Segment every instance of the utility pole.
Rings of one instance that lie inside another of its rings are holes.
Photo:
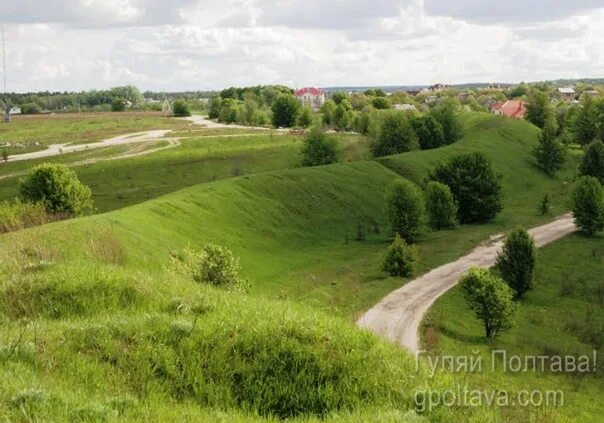
[[[5,30],[4,25],[1,26],[2,38],[2,54],[3,76],[3,88],[4,99],[6,99],[7,89],[6,63],[5,39]],[[11,118],[10,113],[11,109],[10,105],[6,104],[6,109],[4,118],[5,122],[10,122]]]

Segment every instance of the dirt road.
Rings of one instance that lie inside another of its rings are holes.
[[[503,245],[503,241],[500,237],[479,246],[467,255],[455,261],[434,269],[420,277],[411,281],[402,287],[390,293],[376,305],[365,313],[357,322],[360,327],[367,328],[376,333],[398,343],[416,354],[419,349],[419,337],[418,330],[423,317],[435,300],[454,286],[462,275],[471,267],[490,267],[494,265],[498,253]],[[529,232],[533,237],[537,246],[540,247],[576,231],[572,215],[567,214],[548,224],[531,229]]]

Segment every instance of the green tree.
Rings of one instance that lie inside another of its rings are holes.
[[[536,260],[536,249],[534,241],[527,231],[520,229],[516,229],[510,233],[505,242],[502,250],[499,254],[496,261],[496,266],[505,282],[515,291],[515,297],[520,298],[524,297],[525,293],[532,288],[534,275],[534,271]]]
[[[575,189],[572,195],[572,210],[574,217],[575,223],[580,230],[589,236],[593,236],[595,233],[604,229],[604,191],[601,184],[595,177],[588,176],[584,176],[579,179]]]
[[[374,97],[371,102],[373,107],[376,109],[387,109],[391,108],[391,106],[389,100],[385,97]]]
[[[2,160],[6,163],[7,163],[9,158],[9,154],[7,149],[3,149],[2,152]]]
[[[566,161],[566,148],[556,137],[556,128],[554,122],[548,122],[544,127],[539,134],[538,143],[533,150],[532,154],[536,159],[539,164],[547,174],[552,175],[554,174],[563,167]]]
[[[304,128],[306,128],[310,126],[313,122],[313,113],[312,109],[308,106],[304,106],[299,110],[297,118],[297,126]]]
[[[278,128],[281,127],[289,128],[295,126],[298,111],[300,107],[299,101],[291,94],[281,94],[275,101],[272,106],[273,118],[273,125]]]
[[[488,270],[479,268],[471,268],[468,273],[461,278],[460,285],[463,294],[469,307],[474,313],[477,318],[483,323],[487,339],[491,340],[506,330],[512,327],[514,314],[516,310],[516,305],[513,300],[513,290],[502,280],[489,272]]]
[[[421,234],[425,220],[425,210],[424,199],[420,191],[410,182],[403,180],[396,180],[391,184],[387,190],[385,199],[387,215],[391,224],[392,232],[399,235],[408,242],[412,242]]]
[[[418,138],[420,146],[422,150],[436,148],[445,144],[445,137],[442,125],[431,115],[424,115],[411,118],[411,125]]]
[[[453,195],[449,187],[439,182],[431,181],[427,183],[426,192],[426,206],[429,223],[434,228],[438,230],[445,227],[455,226],[457,213],[457,205]]]
[[[186,117],[191,116],[191,112],[189,106],[185,100],[179,99],[174,102],[173,107],[173,112],[174,116],[179,117]]]
[[[387,275],[395,277],[411,277],[413,274],[418,257],[417,249],[412,245],[408,245],[397,233],[395,239],[389,248],[385,256],[382,267]]]
[[[597,140],[589,144],[579,166],[580,175],[596,177],[602,185],[604,183],[604,142]]]
[[[227,98],[221,101],[221,108],[218,119],[220,121],[228,124],[236,122],[238,116],[239,110],[238,101],[231,98]]]
[[[222,99],[219,95],[215,95],[213,96],[212,96],[209,102],[208,113],[210,119],[218,119],[222,108]]]
[[[540,90],[533,89],[529,94],[526,113],[525,115],[525,119],[540,128],[543,128],[547,122],[554,118],[554,113],[547,93]]]
[[[30,170],[27,176],[20,180],[18,190],[20,199],[34,203],[42,203],[48,212],[53,214],[82,215],[92,212],[93,206],[90,189],[80,181],[75,172],[64,165],[45,163],[34,167]]]
[[[338,161],[338,153],[336,143],[333,139],[329,138],[319,127],[312,127],[306,137],[301,152],[302,157],[301,164],[303,166],[317,166],[331,164]]]
[[[473,223],[484,222],[492,219],[502,210],[501,191],[501,185],[493,170],[490,162],[484,154],[479,152],[457,155],[447,162],[439,164],[429,175],[428,179],[440,182],[449,187],[458,204],[458,219],[460,223]]]
[[[376,122],[377,127],[371,135],[371,141],[370,148],[374,157],[396,154],[418,149],[419,147],[417,136],[410,125],[409,120],[403,113],[392,111],[386,113],[380,122]]]
[[[578,143],[582,145],[586,145],[592,142],[599,134],[598,110],[591,96],[585,96],[585,97],[574,121],[574,134]]]
[[[447,144],[451,144],[459,140],[463,135],[463,126],[459,118],[454,100],[446,99],[442,101],[435,107],[430,110],[430,115],[436,119],[439,122],[443,129],[445,142]]]
[[[121,112],[125,111],[126,107],[126,100],[123,98],[114,98],[111,104],[111,110],[114,112]]]
[[[550,198],[548,194],[544,194],[544,195],[540,201],[538,207],[538,211],[539,215],[544,216],[550,213]]]
[[[322,112],[323,121],[326,125],[330,125],[334,123],[334,119],[335,113],[337,106],[332,100],[327,100],[322,106],[320,110],[321,114]]]
[[[349,99],[349,97],[347,93],[343,92],[339,91],[341,92],[336,92],[331,95],[331,99],[336,105],[340,105],[342,102],[346,100],[347,102]]]

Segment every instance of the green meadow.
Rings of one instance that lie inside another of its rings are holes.
[[[428,171],[437,163],[461,152],[482,151],[491,159],[504,187],[504,209],[493,222],[427,233],[419,240],[419,273],[457,258],[493,234],[541,223],[569,210],[567,201],[581,151],[572,150],[566,168],[554,178],[544,175],[529,154],[537,139],[537,129],[528,123],[485,114],[464,113],[465,137],[455,144],[435,150],[412,152],[369,161],[367,139],[358,135],[336,134],[343,162],[315,168],[298,168],[301,137],[291,135],[234,133],[227,137],[197,128],[176,147],[148,155],[73,166],[81,179],[91,187],[98,215],[58,222],[0,236],[3,302],[0,306],[0,374],[9,382],[0,388],[0,416],[7,420],[137,421],[148,420],[252,421],[260,418],[341,421],[528,421],[526,410],[458,407],[440,407],[417,415],[413,399],[416,388],[453,389],[459,376],[444,372],[431,379],[423,363],[417,371],[413,357],[405,351],[353,326],[354,318],[407,280],[383,276],[381,259],[392,238],[383,211],[384,190],[392,181],[403,177],[422,187]],[[252,285],[248,293],[232,292],[201,286],[171,268],[171,256],[185,249],[198,250],[209,242],[229,247],[241,260],[242,274]],[[479,340],[475,323],[454,290],[440,300],[427,321],[438,335],[429,348],[459,351],[489,348]],[[588,281],[602,262],[602,249],[574,236],[544,249],[539,263],[548,263],[545,257],[586,260],[583,280]],[[519,316],[518,332],[511,332],[500,340],[519,346],[532,331],[543,331],[542,348],[553,328],[554,310],[561,300],[582,307],[587,289],[560,299],[551,292],[539,300],[551,299],[550,312],[540,319]],[[579,386],[575,402],[553,414],[548,410],[530,411],[534,421],[594,421],[597,405],[586,407],[582,420],[577,420],[577,411],[592,392],[601,391],[600,379]],[[16,177],[0,179],[1,198],[10,198],[16,193]],[[545,193],[552,199],[551,216],[537,216],[537,205]],[[3,174],[26,171],[33,163],[9,163]],[[548,376],[530,375],[518,383],[547,384]],[[486,387],[509,382],[504,377],[479,380]],[[57,157],[63,163],[77,163],[85,153]],[[544,267],[539,269],[539,281],[548,279],[556,271]],[[96,151],[105,158],[124,151]],[[594,248],[594,264],[585,252]]]

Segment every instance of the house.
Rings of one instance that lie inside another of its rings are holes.
[[[576,92],[575,91],[572,87],[562,87],[558,88],[558,93],[563,100],[566,101],[571,101],[575,99]]]
[[[310,106],[314,111],[318,111],[325,102],[325,93],[321,90],[317,88],[311,87],[306,87],[298,89],[294,92],[294,96],[298,99],[303,106]]]
[[[526,107],[524,102],[519,100],[509,100],[505,102],[498,102],[491,106],[491,111],[493,114],[505,116],[518,119],[523,119],[526,112]]]
[[[445,90],[449,88],[449,86],[444,84],[438,83],[428,87],[428,89],[426,90],[433,92],[439,92]]]
[[[463,102],[468,101],[469,97],[470,97],[470,93],[464,92],[462,92],[457,95],[457,97],[458,101]]]
[[[411,104],[396,104],[393,106],[395,110],[399,110],[408,112],[409,111],[415,111],[416,109],[415,105]]]
[[[582,92],[582,97],[590,96],[591,97],[596,97],[600,95],[599,91],[595,90],[587,90]]]

